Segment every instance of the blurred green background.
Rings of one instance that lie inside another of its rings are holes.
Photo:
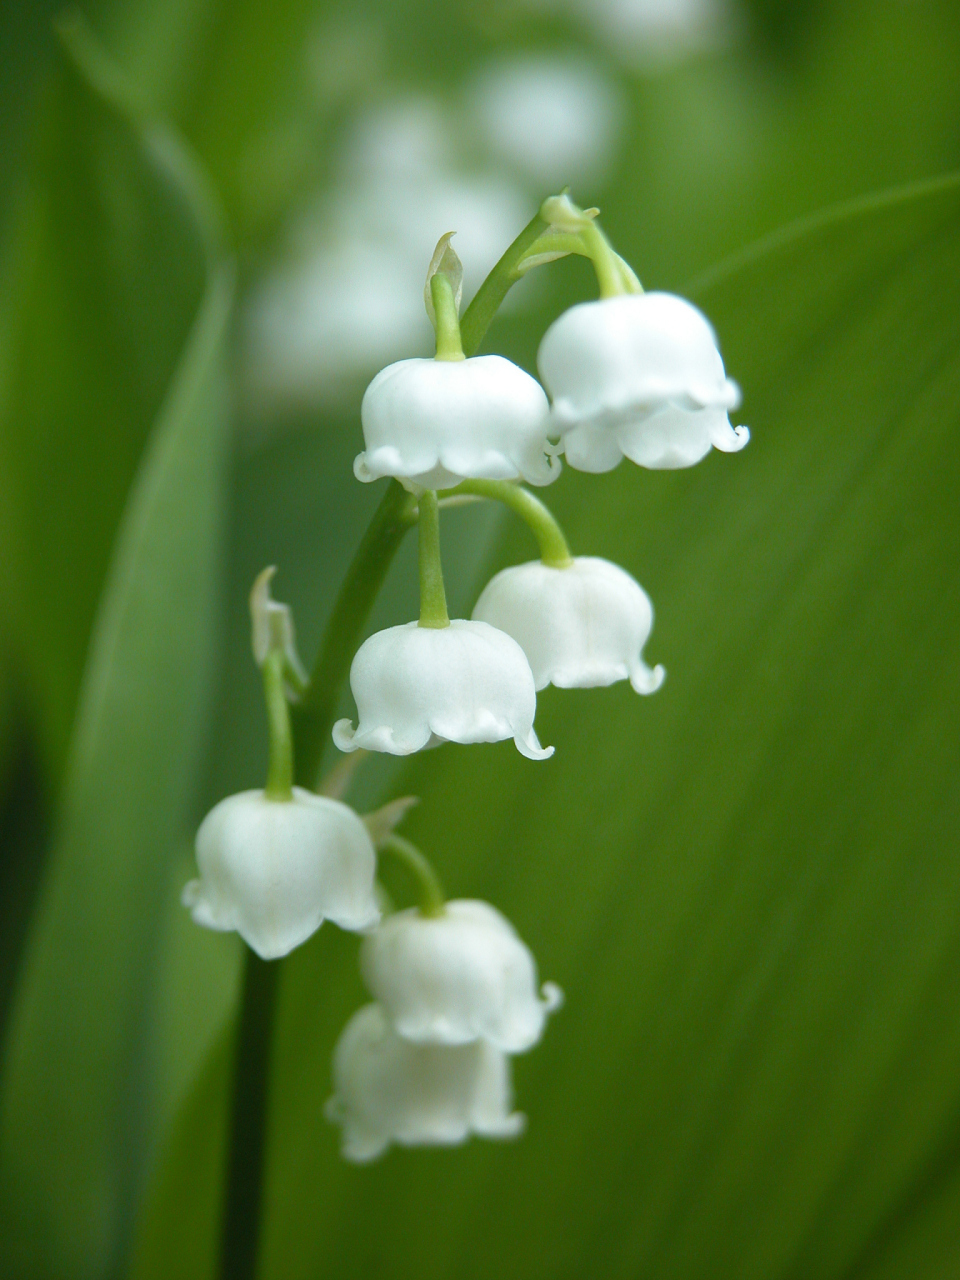
[[[322,1112],[335,1036],[362,999],[354,939],[327,926],[285,964],[275,1053],[262,1277],[266,1280],[635,1277],[893,1280],[960,1275],[960,590],[960,184],[960,7],[945,0],[534,0],[385,4],[164,0],[59,6],[8,0],[0,8],[0,593],[0,1271],[14,1280],[213,1277],[238,950],[236,939],[195,930],[178,904],[197,820],[223,794],[261,784],[267,755],[257,674],[248,652],[246,591],[269,562],[309,657],[381,488],[353,481],[360,394],[380,365],[430,349],[421,282],[435,239],[455,228],[469,293],[546,195],[569,183],[650,287],[687,292],[712,318],[754,436],[746,452],[678,473],[565,474],[548,495],[578,551],[616,559],[648,588],[658,616],[647,654],[670,672],[657,698],[640,701],[626,687],[541,695],[537,731],[557,756],[535,766],[504,744],[366,765],[349,797],[361,809],[410,790],[424,798],[404,829],[432,856],[451,895],[488,898],[512,920],[569,1001],[515,1077],[529,1130],[519,1144],[391,1153],[371,1169],[345,1166]],[[444,554],[452,606],[467,613],[487,573],[534,552],[524,531],[474,507],[445,519]],[[593,288],[585,263],[562,261],[518,286],[485,343],[535,371],[536,344],[552,317]],[[409,619],[416,604],[413,546],[404,547],[370,627]]]

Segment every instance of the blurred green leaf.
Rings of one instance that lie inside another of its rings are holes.
[[[72,41],[85,62],[84,75],[63,58],[43,103],[34,158],[20,197],[16,228],[6,252],[0,371],[0,522],[5,550],[0,578],[0,600],[14,658],[23,671],[55,778],[64,758],[94,614],[123,505],[150,426],[159,411],[206,288],[206,266],[216,234],[211,213],[186,160],[161,127],[134,116],[114,73],[80,40]]]
[[[34,643],[61,733],[101,550],[151,417],[156,419],[125,508],[87,660],[58,833],[26,951],[4,1057],[2,1108],[2,1216],[4,1264],[18,1277],[99,1277],[117,1273],[150,1143],[151,1065],[145,1052],[145,1018],[173,858],[194,800],[218,612],[218,568],[226,477],[226,340],[231,312],[232,272],[218,245],[215,215],[186,155],[171,134],[141,119],[128,105],[124,88],[80,27],[63,32],[68,53],[47,123],[49,147],[27,223],[35,253],[23,263],[16,406],[22,571],[32,588],[20,619],[23,646]],[[58,679],[50,673],[62,650],[67,654]],[[100,488],[90,477],[94,466],[104,472]]]

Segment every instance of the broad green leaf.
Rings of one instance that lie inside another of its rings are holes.
[[[4,1262],[17,1277],[97,1278],[118,1272],[150,1142],[154,1090],[146,1021],[173,861],[193,805],[210,688],[226,472],[225,344],[231,311],[232,271],[215,242],[215,221],[189,162],[172,135],[127,110],[113,72],[80,31],[68,36],[70,53],[55,100],[49,129],[67,135],[65,163],[87,201],[80,226],[73,226],[66,194],[50,179],[37,208],[36,269],[44,284],[35,322],[55,347],[53,326],[61,326],[67,354],[55,377],[37,363],[45,342],[21,342],[49,396],[21,429],[44,423],[51,432],[66,422],[80,487],[93,453],[118,489],[123,468],[109,459],[119,431],[142,439],[154,411],[155,421],[124,510],[87,658],[58,831],[24,958],[4,1056],[0,1121]],[[88,490],[48,513],[59,545],[42,544],[62,575],[86,547],[82,519],[97,500]],[[37,493],[41,476],[39,446],[31,441]],[[98,293],[98,310],[83,323],[85,302]],[[81,623],[78,594],[69,643]],[[56,628],[43,624],[47,643],[57,644]],[[120,448],[129,470],[130,438]],[[101,413],[108,435],[93,430]],[[30,545],[31,565],[43,548]],[[85,566],[86,590],[95,580]]]
[[[544,1278],[558,1275],[736,1277],[886,1275],[939,1278],[958,1267],[957,1240],[935,1221],[958,1170],[951,1136],[960,1102],[960,998],[952,978],[960,945],[960,886],[956,877],[960,488],[956,435],[960,397],[960,183],[953,179],[840,210],[765,243],[697,292],[716,325],[755,436],[745,452],[678,473],[643,473],[627,464],[604,478],[567,474],[551,493],[577,550],[605,554],[632,569],[651,593],[659,613],[649,655],[666,663],[669,681],[655,698],[640,701],[627,688],[541,695],[538,731],[558,752],[547,765],[523,762],[510,747],[441,750],[418,758],[402,786],[424,797],[407,828],[435,858],[451,894],[489,898],[510,916],[569,999],[539,1047],[516,1065],[519,1101],[531,1124],[516,1147],[477,1143],[457,1152],[394,1152],[372,1169],[338,1164],[335,1135],[320,1118],[334,1037],[358,992],[354,948],[324,931],[288,963],[277,1059],[265,1277],[387,1276]],[[883,1271],[883,1248],[897,1239],[901,1271]],[[517,534],[504,554],[529,557],[530,546]]]
[[[0,577],[0,604],[12,651],[37,714],[41,739],[58,781],[71,725],[93,618],[127,491],[200,305],[214,230],[189,168],[162,128],[133,116],[109,67],[91,54],[81,75],[69,58],[61,58],[42,101],[34,155],[20,192],[14,228],[5,247],[3,304],[0,310],[0,523],[5,549]]]

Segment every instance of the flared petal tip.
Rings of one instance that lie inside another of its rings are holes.
[[[193,922],[202,927],[221,932],[231,931],[234,927],[232,921],[226,922],[214,913],[204,891],[203,880],[195,879],[188,882],[184,887],[181,894],[181,904],[190,911]]]
[[[349,753],[357,750],[359,745],[356,741],[356,732],[353,727],[352,721],[348,718],[344,718],[335,723],[332,730],[332,736],[334,743],[339,750],[345,753]]]
[[[362,452],[356,456],[353,466],[354,474],[357,480],[366,483],[371,482],[379,477],[369,470],[366,460],[366,453]]]
[[[541,994],[544,1012],[550,1014],[559,1010],[565,1002],[565,993],[558,985],[552,982],[544,982],[541,987]]]
[[[723,452],[737,452],[746,446],[750,439],[751,434],[749,428],[745,426],[737,426],[724,431],[722,437],[714,440],[714,447]]]
[[[535,732],[531,730],[527,736],[515,735],[514,740],[518,750],[527,758],[533,760],[543,760],[551,757],[555,750],[554,746],[542,747]]]
[[[180,901],[182,906],[191,910],[195,907],[200,899],[202,888],[202,882],[198,879],[194,879],[185,884],[181,893]]]
[[[351,720],[345,718],[334,725],[332,732],[333,741],[340,751],[349,752],[361,749],[403,756],[409,755],[445,740],[441,739],[434,743],[429,728],[418,725],[413,727],[407,739],[401,739],[392,726],[384,725],[375,728],[363,729],[360,725],[355,731]]]
[[[474,1131],[479,1135],[490,1139],[509,1140],[518,1138],[525,1132],[527,1125],[527,1118],[525,1114],[520,1112],[515,1112],[491,1124],[479,1123],[474,1124]]]
[[[666,677],[666,669],[659,664],[651,670],[645,663],[640,662],[633,667],[630,673],[630,684],[637,693],[645,696],[655,693],[662,685]]]
[[[558,478],[562,471],[562,463],[559,455],[562,450],[562,445],[558,447],[545,442],[543,456],[538,457],[532,462],[528,461],[522,466],[518,466],[522,479],[527,483],[534,486],[543,487],[550,485]]]

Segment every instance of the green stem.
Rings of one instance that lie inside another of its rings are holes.
[[[593,263],[599,286],[600,298],[607,298],[622,295],[629,292],[621,268],[619,259],[599,227],[592,222],[579,233]]]
[[[290,719],[290,714],[285,687],[286,657],[282,649],[272,649],[268,654],[263,665],[264,690],[268,722],[269,744],[269,761],[265,795],[271,800],[286,801],[291,799],[294,770],[293,740]]]
[[[335,718],[341,687],[347,676],[370,611],[403,536],[415,521],[414,500],[398,481],[392,480],[352,561],[337,596],[311,675],[309,686],[301,702],[292,708],[298,782],[313,790],[318,783],[321,759]]]
[[[526,226],[508,248],[483,282],[460,320],[460,332],[464,354],[468,357],[475,355],[490,324],[509,290],[522,276],[517,269],[521,260],[527,253],[530,247],[547,228],[547,222],[538,214]]]
[[[430,289],[434,306],[436,339],[436,360],[457,361],[464,359],[455,292],[449,277],[442,272],[438,272],[430,278]]]
[[[241,1012],[237,1031],[230,1132],[227,1159],[225,1200],[223,1213],[219,1278],[223,1280],[256,1280],[261,1227],[268,1091],[269,1064],[276,1004],[276,989],[280,967],[277,962],[264,961],[249,948],[245,948]]]
[[[449,626],[450,621],[447,609],[440,551],[438,498],[435,491],[427,490],[418,498],[419,524],[419,562],[420,608],[419,626],[428,628],[441,629]]]
[[[511,508],[530,528],[538,542],[543,563],[549,567],[568,568],[573,562],[569,547],[558,522],[543,502],[527,490],[509,481],[479,480],[466,480],[453,489],[443,491],[443,496],[474,495],[498,501]]]
[[[439,879],[430,862],[411,841],[392,833],[382,841],[379,847],[380,852],[391,854],[407,868],[417,880],[419,891],[419,911],[423,916],[436,917],[443,914],[445,903],[444,893]]]

